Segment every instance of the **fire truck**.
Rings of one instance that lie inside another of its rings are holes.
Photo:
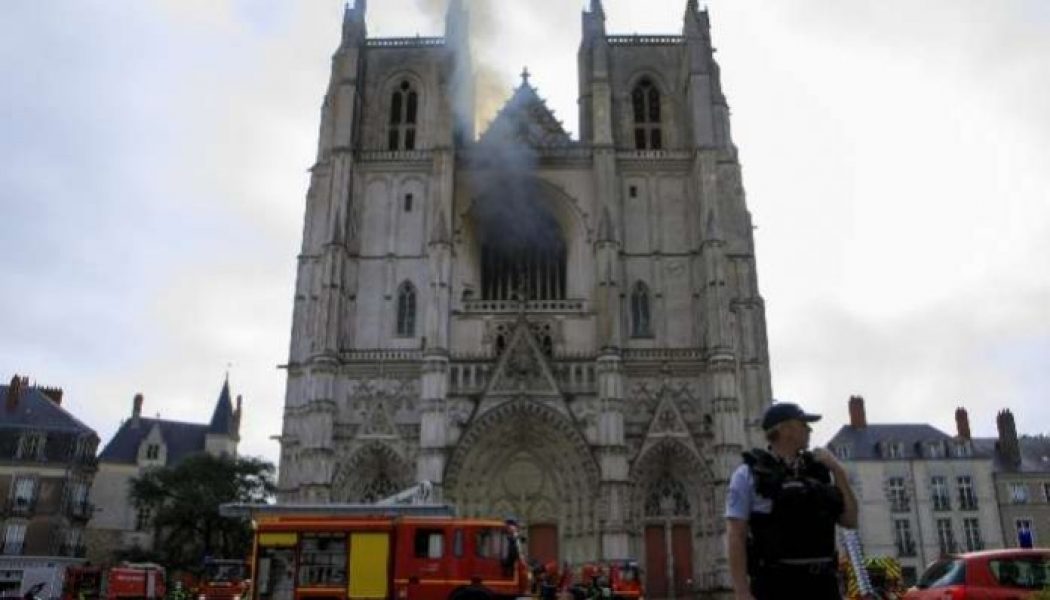
[[[194,591],[197,600],[241,600],[247,596],[250,588],[250,578],[246,571],[246,565],[244,560],[219,559],[207,559],[204,566],[204,573]]]
[[[253,579],[250,600],[508,600],[541,594],[540,586],[534,579],[514,524],[505,520],[456,517],[451,506],[438,504],[412,505],[225,505],[222,514],[250,517],[254,528],[254,544],[249,566]],[[636,566],[624,565],[607,571],[605,597],[635,600],[641,597]]]
[[[151,563],[123,563],[104,571],[100,567],[84,566],[67,567],[62,596],[63,600],[85,600],[102,599],[107,600],[140,599],[150,600],[163,598],[166,592],[164,567]]]

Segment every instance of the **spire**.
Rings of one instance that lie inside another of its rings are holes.
[[[522,87],[531,87],[529,80],[531,75],[526,65],[521,73]]]
[[[209,433],[222,434],[228,434],[233,432],[234,411],[231,399],[228,375],[224,382],[209,425]]]
[[[602,0],[591,0],[590,5],[590,11],[594,16],[599,18],[605,21],[605,12],[603,7]]]
[[[687,5],[687,10],[691,12],[699,12],[698,0],[688,0]]]

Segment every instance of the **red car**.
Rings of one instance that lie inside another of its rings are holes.
[[[1002,600],[1027,598],[1050,585],[1050,549],[998,549],[947,556],[931,564],[920,578],[918,584],[906,593],[904,600]]]

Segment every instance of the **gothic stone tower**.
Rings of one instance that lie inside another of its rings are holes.
[[[763,300],[758,294],[751,223],[712,46],[708,13],[689,0],[681,36],[608,36],[600,0],[583,13],[579,69],[580,140],[570,139],[525,77],[495,121],[478,137],[472,130],[471,58],[466,50],[467,15],[459,0],[451,1],[444,38],[369,39],[365,25],[365,0],[347,11],[322,111],[319,148],[308,193],[294,307],[280,468],[280,499],[287,502],[370,501],[426,478],[464,515],[516,516],[527,525],[530,554],[578,563],[590,559],[636,557],[647,567],[651,597],[682,595],[688,579],[711,591],[727,584],[721,515],[725,486],[741,450],[762,440],[755,423],[771,397]]]

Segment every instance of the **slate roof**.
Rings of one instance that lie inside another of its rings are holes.
[[[235,433],[234,413],[232,403],[230,397],[229,383],[227,379],[223,385],[210,422],[208,432],[215,434],[228,434]]]
[[[166,447],[166,466],[174,465],[190,455],[205,451],[207,434],[235,435],[237,427],[230,395],[228,379],[223,385],[210,421],[206,424],[185,422],[153,418],[133,417],[123,422],[116,433],[99,455],[99,461],[104,462],[133,464],[137,462],[139,449],[143,440],[155,427],[159,428],[160,434]]]
[[[880,444],[901,442],[903,449],[902,459],[924,458],[924,446],[930,442],[954,443],[958,439],[927,424],[869,424],[861,428],[856,428],[849,425],[843,426],[827,444],[832,447],[841,446],[850,446],[850,460],[882,460],[886,458],[880,452]],[[973,456],[982,456],[975,442]]]
[[[1021,452],[1021,462],[1019,466],[1011,465],[1004,461],[1002,456],[997,452],[998,438],[974,438],[975,449],[979,448],[984,452],[995,456],[995,472],[1034,473],[1050,473],[1050,437],[1041,435],[1039,436],[1022,436],[1018,439]]]
[[[564,147],[572,144],[571,138],[546,103],[538,94],[536,89],[528,82],[527,73],[523,73],[523,82],[501,109],[493,121],[481,136],[479,142],[484,145],[511,142],[538,148],[547,147]]]
[[[34,429],[52,431],[59,431],[94,435],[95,431],[53,401],[37,388],[32,386],[22,387],[18,403],[13,412],[7,410],[8,385],[0,385],[0,428]]]
[[[188,456],[205,450],[206,435],[209,429],[209,425],[150,418],[134,417],[123,422],[117,432],[99,455],[99,462],[124,463],[133,464],[137,462],[139,448],[143,439],[152,431],[155,426],[160,428],[160,433],[167,449],[166,465],[176,464]]]

